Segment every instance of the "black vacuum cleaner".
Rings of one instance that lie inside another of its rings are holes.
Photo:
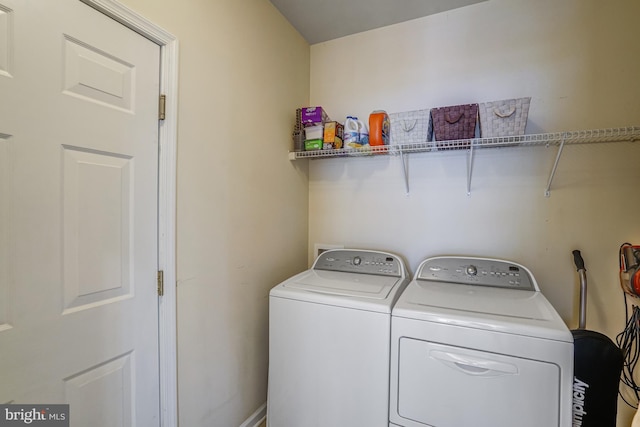
[[[623,354],[619,347],[607,336],[598,332],[586,329],[586,306],[587,286],[586,271],[583,259],[579,250],[573,250],[574,261],[580,278],[580,299],[579,328],[571,331],[574,339],[574,376],[572,413],[573,419],[572,427],[616,427],[616,422],[618,393],[620,377],[623,365]]]

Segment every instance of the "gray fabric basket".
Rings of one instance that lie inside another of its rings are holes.
[[[393,113],[389,113],[390,127],[390,144],[410,144],[427,142],[431,140],[431,128],[429,124],[430,116],[430,109]]]
[[[480,132],[480,137],[496,137],[520,135],[524,135],[527,121],[531,97],[511,99],[487,102],[479,104]]]
[[[441,107],[431,109],[431,116],[434,136],[436,141],[468,140],[474,138],[476,134],[478,111],[478,104],[474,103]],[[446,143],[442,144],[438,143],[435,145],[444,149],[461,149],[469,146],[469,141],[454,144]]]

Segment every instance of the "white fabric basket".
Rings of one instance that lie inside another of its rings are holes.
[[[390,124],[390,144],[394,145],[403,144],[407,144],[422,143],[431,141],[431,127],[429,123],[430,117],[430,109],[393,113],[389,114]]]
[[[496,137],[520,135],[524,135],[527,122],[531,97],[526,98],[510,99],[505,100],[488,102],[479,104],[480,132],[480,137]]]

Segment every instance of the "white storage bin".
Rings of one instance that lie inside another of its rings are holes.
[[[305,128],[305,140],[323,139],[323,134],[324,130],[323,126],[311,126]]]

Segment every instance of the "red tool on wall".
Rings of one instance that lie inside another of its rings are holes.
[[[628,294],[635,297],[640,297],[640,246],[624,243],[620,248],[619,254],[620,258],[620,280],[623,291]]]
[[[630,407],[637,408],[640,397],[640,387],[636,382],[634,375],[635,368],[640,360],[640,309],[637,304],[637,300],[640,296],[640,246],[624,243],[620,246],[619,253],[620,281],[621,287],[624,293],[625,315],[626,322],[624,330],[617,335],[616,340],[623,352],[624,362],[621,380],[623,386],[620,391],[620,396]]]

